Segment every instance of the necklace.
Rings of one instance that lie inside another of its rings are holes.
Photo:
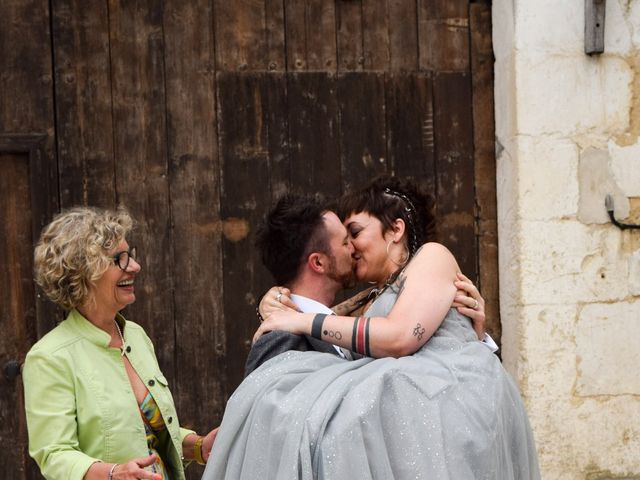
[[[120,347],[121,352],[121,356],[124,356],[125,354],[125,341],[120,327],[117,321],[115,320],[114,320],[117,330],[121,340],[122,344]]]

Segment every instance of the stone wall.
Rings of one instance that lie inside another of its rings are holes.
[[[503,361],[520,385],[534,429],[543,479],[640,479],[640,230],[622,231],[610,223],[604,204],[606,194],[613,195],[617,219],[640,223],[640,0],[606,0],[605,53],[591,57],[584,54],[584,0],[493,0],[493,40],[496,60],[495,71],[498,224]]]

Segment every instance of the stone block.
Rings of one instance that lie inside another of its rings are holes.
[[[623,191],[617,183],[610,165],[611,157],[607,151],[596,149],[587,149],[580,155],[579,172],[579,202],[578,219],[585,224],[607,224],[611,221],[605,207],[605,195],[612,195],[614,202],[615,218],[620,219],[627,217],[630,209],[629,201]]]
[[[640,472],[638,468],[640,445],[640,431],[636,422],[630,422],[629,419],[637,418],[640,413],[640,402],[631,400],[627,397],[609,397],[605,399],[588,399],[577,404],[573,415],[577,416],[575,446],[581,451],[584,458],[583,469],[588,466],[591,473],[585,477],[590,480],[621,479],[631,479]],[[593,441],[595,432],[597,432],[597,442]]]
[[[612,139],[608,146],[611,159],[611,169],[615,180],[624,195],[628,197],[640,197],[640,142],[629,146],[618,146]]]
[[[632,32],[627,10],[623,9],[619,1],[611,1],[606,4],[605,35],[605,54],[627,55],[631,51],[633,46],[632,41]]]
[[[516,50],[536,51],[551,54],[584,54],[584,13],[583,4],[573,1],[537,0],[535,1],[519,1],[516,9],[517,13],[516,22]]]
[[[635,421],[640,415],[640,399],[628,396],[607,396],[601,397],[584,398],[574,402],[573,413],[576,422],[574,427],[576,434],[573,445],[583,454],[582,468],[594,472],[585,478],[589,480],[602,480],[609,479],[616,480],[640,478],[640,422]]]
[[[552,54],[571,54],[584,55],[584,1],[577,1],[538,0],[534,1],[519,1],[516,10],[516,50],[537,51]],[[605,45],[605,54],[627,55],[632,51],[634,44],[634,35],[640,26],[637,21],[640,11],[637,7],[637,2],[628,2],[623,6],[620,1],[609,1],[606,6]],[[636,49],[639,43],[635,43]]]
[[[600,301],[615,301],[628,297],[628,262],[621,252],[621,232],[617,229],[588,227],[576,221],[556,221],[536,222],[522,221],[520,233],[521,302],[526,305],[539,304],[548,305]]]
[[[578,210],[578,159],[579,153],[577,145],[570,140],[547,137],[538,137],[520,136],[518,141],[520,215],[525,220],[551,220],[576,215]]]
[[[640,50],[640,2],[635,1],[628,4],[628,12],[629,12],[626,16],[626,21],[630,24],[631,30],[631,36],[633,48],[636,50]]]
[[[534,399],[538,402],[550,404],[561,398],[569,398],[572,394],[576,373],[575,334],[577,315],[577,305],[569,305],[536,305],[523,307],[518,321],[523,322],[521,356],[526,366],[526,397]],[[503,323],[509,320],[502,318]]]
[[[630,294],[636,296],[640,296],[640,250],[636,250],[629,258],[629,286]]]
[[[576,394],[582,396],[607,395],[640,395],[640,376],[637,368],[640,363],[640,301],[634,302],[621,302],[609,304],[586,304],[579,314],[576,332],[576,350],[578,366],[578,376],[576,384]]]
[[[494,0],[491,7],[492,19],[492,39],[495,59],[497,63],[501,61],[506,57],[511,55],[514,49],[515,29],[514,1],[510,0]]]
[[[515,74],[515,58],[513,53],[495,61],[494,68],[495,74],[494,87],[495,119],[496,123],[495,128],[495,134],[498,141],[502,143],[515,136],[517,130],[516,121],[516,93],[515,83],[516,79]],[[500,153],[499,148],[496,148],[496,154]]]
[[[588,134],[591,136],[600,134],[613,135],[624,132],[628,127],[631,102],[631,82],[633,73],[629,65],[624,59],[613,57],[590,58],[585,55],[571,56],[541,54],[531,54],[527,52],[516,55],[517,126],[519,134],[534,135],[572,136]]]

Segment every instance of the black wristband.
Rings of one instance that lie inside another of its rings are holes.
[[[322,330],[322,326],[327,314],[317,314],[314,318],[312,323],[311,336],[321,340]]]

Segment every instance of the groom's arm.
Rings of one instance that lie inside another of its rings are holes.
[[[254,370],[268,360],[280,354],[290,350],[305,351],[312,349],[305,337],[293,334],[283,331],[272,331],[260,337],[252,347],[247,358],[245,366],[245,378]]]

